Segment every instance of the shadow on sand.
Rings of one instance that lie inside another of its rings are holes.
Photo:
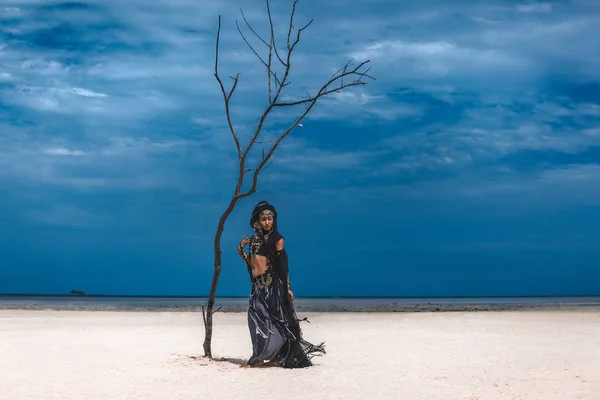
[[[226,362],[240,366],[245,364],[248,361],[245,359],[230,357],[219,357],[221,358],[217,358],[213,359],[213,361],[220,362]]]
[[[247,360],[241,358],[227,357],[223,357],[210,359],[205,356],[201,355],[189,355],[188,358],[194,360],[194,361],[213,362],[225,362],[233,364],[240,366],[246,363]]]
[[[191,359],[195,361],[214,362],[220,362],[229,363],[237,366],[241,366],[246,365],[247,359],[238,358],[232,357],[226,357],[214,358],[211,360],[204,356],[195,356],[187,356]],[[260,368],[279,367],[279,365],[275,365],[266,363],[268,364],[253,366],[253,368]],[[208,364],[203,364],[206,365]]]

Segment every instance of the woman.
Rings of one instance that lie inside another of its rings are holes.
[[[252,284],[252,291],[249,303],[248,316],[248,323],[252,341],[253,352],[251,357],[244,367],[251,367],[263,365],[281,366],[285,368],[300,368],[312,366],[311,358],[318,354],[325,354],[323,343],[316,346],[304,340],[292,302],[294,297],[290,286],[287,255],[284,246],[284,239],[277,229],[277,213],[274,207],[265,201],[260,201],[255,208],[249,222],[255,233],[251,238],[245,237],[238,246],[238,253],[246,263]],[[249,255],[243,248],[249,243]]]

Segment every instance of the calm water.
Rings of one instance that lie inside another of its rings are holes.
[[[600,296],[589,296],[587,297],[526,297],[478,298],[296,298],[296,306],[303,307],[360,309],[365,308],[390,308],[406,306],[436,305],[445,306],[466,306],[521,305],[526,306],[567,304],[568,305],[575,305],[579,304],[600,306]],[[0,307],[63,307],[86,308],[143,308],[150,309],[199,307],[207,302],[207,297],[134,297],[100,296],[42,296],[0,295]],[[248,297],[223,297],[216,299],[216,305],[228,308],[242,308],[248,305]]]

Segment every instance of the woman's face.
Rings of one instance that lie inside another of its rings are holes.
[[[271,229],[273,225],[273,217],[270,215],[264,215],[260,217],[259,221],[262,229],[266,231],[272,230]]]

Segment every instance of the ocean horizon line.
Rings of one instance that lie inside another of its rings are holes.
[[[438,299],[450,300],[457,299],[539,299],[550,298],[554,299],[563,298],[575,299],[582,298],[600,298],[600,294],[585,294],[583,295],[519,295],[503,296],[499,295],[479,296],[297,296],[298,298],[307,299],[358,299],[379,300],[377,299],[390,300],[396,299],[403,300]],[[61,297],[76,298],[122,298],[167,299],[204,299],[210,297],[207,295],[154,295],[106,294],[90,294],[83,292],[84,294],[67,293],[63,294],[42,294],[20,293],[0,293],[0,298],[5,297],[44,297],[57,298]],[[214,297],[216,299],[246,299],[249,295],[222,295]]]

